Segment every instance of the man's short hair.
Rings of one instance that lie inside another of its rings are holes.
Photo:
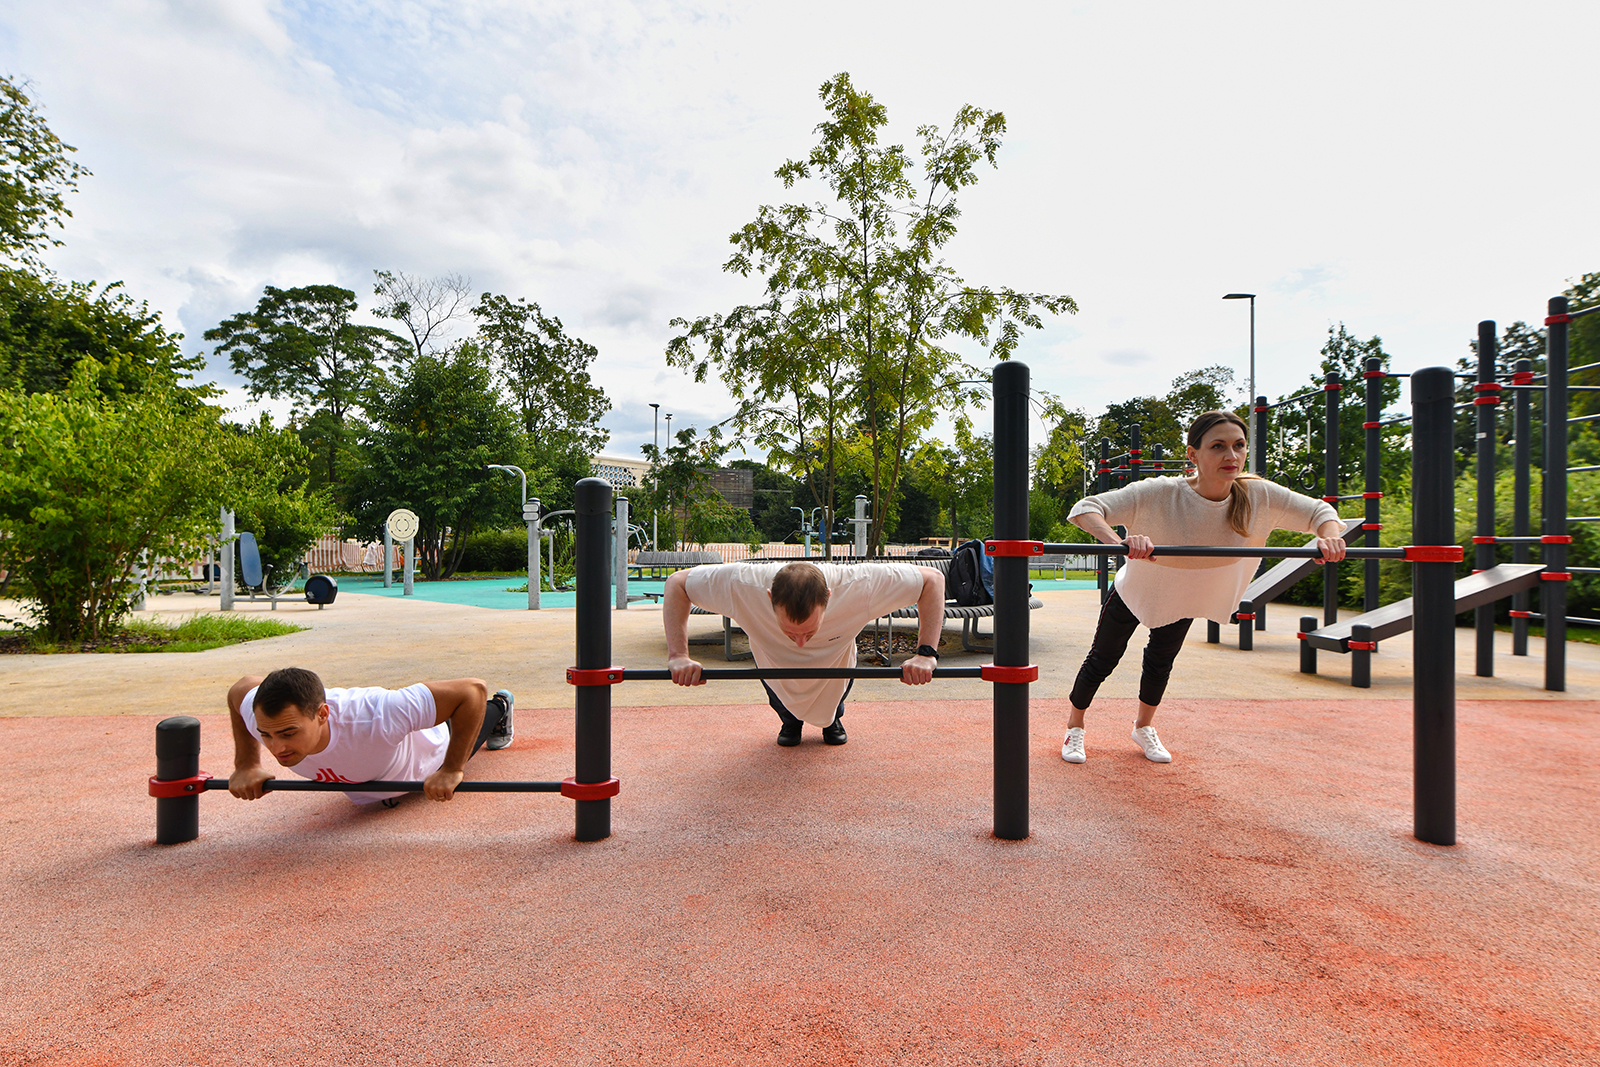
[[[770,592],[774,610],[782,610],[793,622],[804,622],[820,607],[825,607],[829,598],[827,582],[821,570],[812,563],[796,562],[782,566],[774,577]]]
[[[277,669],[267,675],[258,688],[253,703],[253,710],[256,717],[274,718],[283,713],[286,707],[294,704],[306,717],[315,717],[318,708],[325,702],[325,691],[322,681],[314,671],[296,667]]]

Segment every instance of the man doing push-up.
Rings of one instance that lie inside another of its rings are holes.
[[[304,778],[327,782],[424,781],[424,795],[437,801],[449,801],[464,776],[465,763],[483,745],[494,751],[511,744],[513,695],[502,688],[490,698],[485,681],[469,678],[421,682],[396,690],[374,687],[325,689],[320,678],[310,670],[290,666],[261,677],[243,677],[229,690],[228,701],[235,748],[235,767],[229,778],[229,793],[246,801],[262,797],[264,782],[276,776],[261,766],[260,751],[263,744],[280,764]],[[391,806],[404,793],[346,793],[357,805],[383,801]]]

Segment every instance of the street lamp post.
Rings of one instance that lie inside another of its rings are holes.
[[[1249,382],[1247,403],[1250,414],[1249,422],[1252,443],[1256,439],[1260,415],[1254,410],[1257,405],[1255,363],[1255,327],[1254,304],[1257,294],[1243,293],[1231,293],[1224,296],[1224,300],[1249,299],[1250,313],[1250,333]],[[1247,450],[1247,458],[1255,454],[1255,448]],[[1250,463],[1246,467],[1255,473],[1254,464]]]
[[[653,503],[659,487],[657,468],[659,457],[659,403],[650,403],[653,410],[653,447],[651,471],[651,486]],[[652,550],[659,550],[657,538],[658,531],[656,510],[653,505],[652,514],[652,535],[651,546]]]
[[[666,425],[666,431],[668,435],[669,447],[671,447],[672,436],[671,431],[671,422],[673,418],[673,414],[669,413],[665,415]],[[674,550],[678,549],[676,539],[677,529],[675,521],[672,528],[674,535]],[[669,490],[669,517],[673,514],[672,503]]]
[[[538,512],[539,502],[536,498],[530,511],[525,472],[517,465],[489,464],[488,468],[509,474],[514,473],[521,479],[521,499],[523,516],[528,528],[528,610],[540,609],[540,585]]]

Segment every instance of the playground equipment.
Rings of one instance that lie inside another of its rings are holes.
[[[1451,449],[1453,377],[1447,368],[1430,368],[1412,375],[1415,547],[1355,549],[1353,554],[1411,560],[1413,564],[1415,600],[1414,775],[1414,831],[1419,840],[1444,846],[1455,842],[1455,698],[1452,575],[1462,549],[1451,543],[1453,478]],[[1045,553],[1098,551],[1104,558],[1127,553],[1124,546],[1050,545],[1028,539],[1028,429],[1029,369],[1015,361],[1000,364],[994,371],[995,537],[985,549],[995,560],[995,662],[975,668],[940,668],[938,678],[977,678],[993,683],[993,833],[1001,839],[1020,840],[1029,836],[1029,684],[1038,679],[1038,667],[1029,663],[1028,560]],[[593,477],[576,485],[577,581],[575,663],[566,676],[576,688],[575,775],[559,783],[514,783],[522,791],[559,792],[575,801],[575,838],[594,842],[610,835],[610,799],[621,791],[612,771],[610,686],[629,680],[664,680],[667,671],[630,669],[612,663],[609,585],[612,487]],[[211,787],[198,767],[198,721],[178,716],[157,726],[157,774],[148,787],[158,799],[158,842],[189,840],[197,833],[197,796]],[[713,680],[789,677],[894,677],[899,672],[880,668],[715,670],[704,673]],[[1158,545],[1155,554],[1311,558],[1315,550]],[[400,789],[392,783],[331,783],[332,787],[356,792]]]
[[[527,526],[528,580],[528,610],[536,610],[539,606],[539,519],[538,515],[539,501],[535,499],[530,503],[527,494],[527,481],[525,472],[520,467],[510,464],[489,464],[487,469],[498,470],[506,474],[514,473],[520,478],[522,516]]]

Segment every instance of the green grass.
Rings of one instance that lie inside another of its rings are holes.
[[[307,627],[271,620],[238,615],[198,615],[177,624],[145,619],[134,619],[124,628],[98,641],[56,642],[33,630],[0,635],[0,652],[47,654],[83,652],[128,653],[164,652],[194,652],[301,631]]]
[[[1586,626],[1568,625],[1566,632],[1568,641],[1581,643],[1600,644],[1600,628]],[[1527,633],[1532,637],[1542,638],[1544,634],[1543,624],[1529,621]],[[1508,623],[1496,623],[1496,631],[1508,633],[1512,632],[1512,626]]]

